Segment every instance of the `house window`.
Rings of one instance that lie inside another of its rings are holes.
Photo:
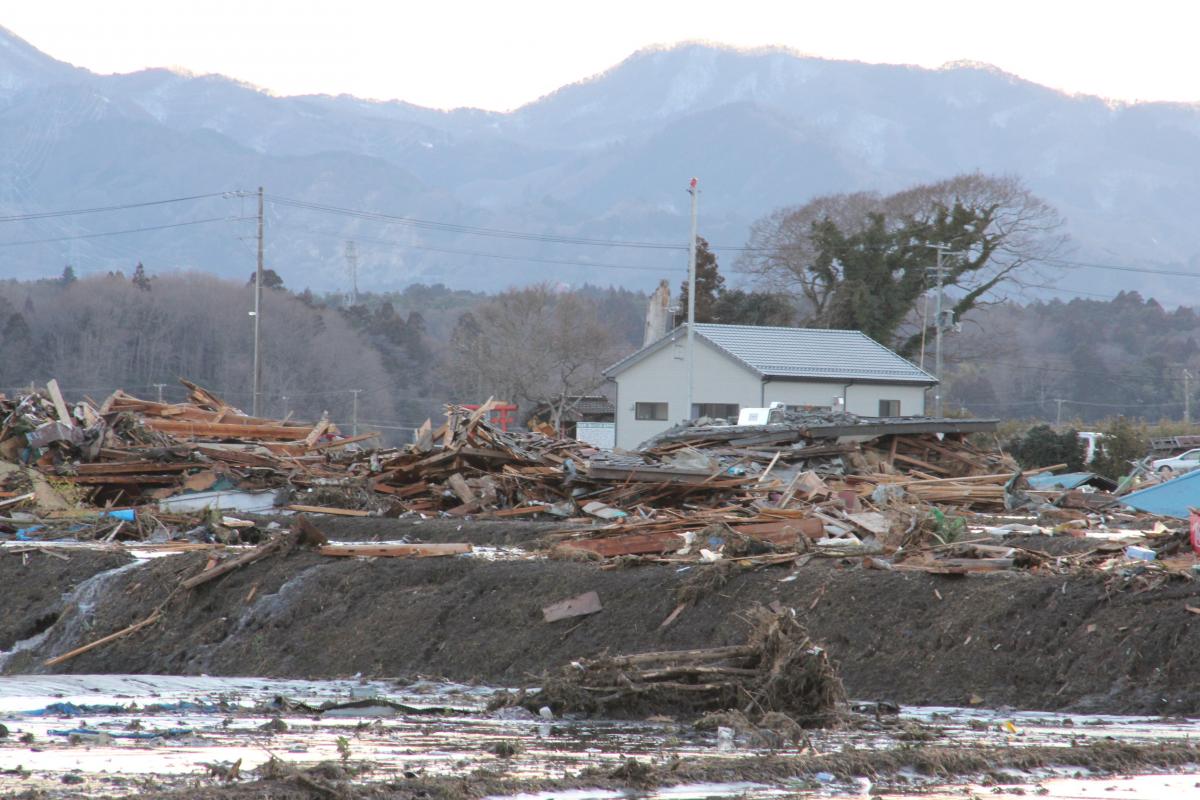
[[[901,410],[900,400],[896,399],[881,399],[879,402],[879,412],[878,416],[883,417],[897,417],[901,415]]]
[[[740,408],[739,404],[715,403],[699,403],[692,405],[692,419],[698,419],[702,417],[707,417],[717,419],[736,419],[739,414]]]
[[[635,420],[642,420],[664,421],[668,419],[668,403],[664,402],[637,402],[635,405]]]

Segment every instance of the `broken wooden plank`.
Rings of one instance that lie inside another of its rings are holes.
[[[369,432],[354,436],[346,437],[327,442],[315,444],[307,449],[315,451],[337,448],[372,439],[377,438],[382,434],[375,432]]]
[[[570,540],[563,542],[563,547],[588,551],[605,558],[609,558],[622,555],[635,555],[658,554],[677,551],[685,544],[682,535],[674,532],[637,534],[590,539]]]
[[[331,426],[331,422],[327,416],[323,416],[316,426],[305,436],[304,443],[307,448],[312,448],[320,438]]]
[[[534,514],[547,512],[552,506],[545,504],[538,504],[529,506],[508,508],[491,512],[486,516],[496,518],[506,518],[530,515]]]
[[[461,474],[455,473],[448,477],[446,483],[463,504],[469,505],[477,502],[478,498]]]
[[[59,420],[69,428],[73,428],[74,424],[56,379],[50,379],[47,383],[47,391],[54,405]]]
[[[161,618],[161,611],[156,609],[150,616],[125,628],[77,648],[43,662],[44,666],[49,667],[55,666],[117,639],[133,633],[154,623]]]
[[[549,623],[564,619],[593,614],[604,610],[597,592],[590,591],[547,606],[542,609],[545,622]]]
[[[182,581],[181,587],[189,590],[220,577],[241,567],[255,562],[280,550],[287,539],[283,536],[279,536],[247,553],[224,562]]]
[[[320,555],[343,557],[435,557],[455,555],[472,552],[473,548],[469,543],[403,543],[405,544],[371,545],[328,545],[317,548]]]
[[[365,510],[303,505],[299,504],[290,504],[285,508],[297,512],[327,514],[341,516],[364,517],[370,516],[371,512]]]

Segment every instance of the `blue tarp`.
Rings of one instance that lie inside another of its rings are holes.
[[[1194,507],[1200,508],[1200,470],[1195,470],[1166,482],[1134,492],[1121,499],[1123,503],[1136,509],[1159,515],[1187,519],[1189,515],[1189,508]]]
[[[210,703],[200,703],[188,701],[181,701],[175,703],[151,704],[144,706],[133,704],[128,705],[78,704],[67,702],[54,703],[40,709],[19,712],[21,716],[42,717],[46,716],[69,717],[120,714],[176,713],[185,712],[216,713],[221,711],[220,706]]]
[[[61,730],[52,729],[47,732],[53,736],[64,736],[97,737],[103,734],[115,739],[127,739],[144,740],[191,735],[194,731],[190,728],[175,728],[151,731],[112,731],[87,728],[77,728],[79,729]]]

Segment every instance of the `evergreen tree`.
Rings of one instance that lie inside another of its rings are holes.
[[[1133,464],[1145,456],[1149,448],[1144,429],[1135,425],[1124,416],[1119,416],[1107,425],[1103,432],[1105,437],[1101,440],[1102,450],[1094,459],[1091,465],[1094,471],[1111,479],[1119,481],[1131,472]]]
[[[785,327],[791,327],[795,324],[796,311],[789,297],[785,295],[767,292],[734,289],[722,291],[714,306],[714,321],[727,324]]]
[[[1055,431],[1049,425],[1043,424],[1032,427],[1023,437],[1009,442],[1008,450],[1023,468],[1029,469],[1066,463],[1068,471],[1080,471],[1084,469],[1085,446],[1075,430],[1068,429],[1060,433]]]
[[[281,276],[272,269],[268,268],[264,268],[263,272],[262,285],[264,289],[284,289],[284,282]],[[256,272],[251,272],[247,285],[254,286],[256,279]]]
[[[716,256],[709,248],[708,242],[702,237],[697,237],[696,260],[696,286],[695,319],[697,323],[705,323],[718,322],[715,316],[715,309],[718,298],[724,289],[724,278],[720,275]],[[689,282],[685,279],[681,285],[680,302],[681,309],[687,309]],[[681,315],[686,320],[686,310]]]
[[[64,268],[59,280],[60,284],[65,287],[70,285],[76,281],[77,277],[74,269],[72,265],[68,264]]]
[[[131,283],[140,290],[147,292],[151,290],[151,280],[147,275],[143,264],[139,261],[136,266],[131,278]]]

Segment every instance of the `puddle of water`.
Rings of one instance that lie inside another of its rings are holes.
[[[38,675],[0,678],[0,718],[11,733],[0,744],[0,772],[21,768],[33,774],[28,778],[0,774],[0,796],[75,771],[110,795],[135,794],[135,782],[126,790],[119,781],[150,776],[165,780],[203,776],[209,764],[241,760],[244,774],[274,757],[299,764],[339,760],[339,737],[348,743],[351,761],[370,761],[377,766],[364,780],[385,780],[403,775],[464,776],[482,768],[512,779],[569,778],[589,768],[609,772],[629,758],[661,766],[677,758],[711,761],[768,753],[740,736],[730,750],[718,747],[717,735],[674,722],[544,719],[519,709],[485,710],[494,688],[440,682],[322,681],[135,675],[90,676]],[[906,708],[900,718],[934,727],[937,745],[1063,746],[1100,737],[1150,742],[1184,738],[1200,732],[1195,722],[1144,717],[1092,716],[950,708]],[[1197,776],[1150,776],[1114,784],[1107,794],[1078,794],[1081,785],[1091,791],[1102,783],[1046,774],[1038,785],[1028,776],[1014,776],[1025,784],[979,788],[978,795],[1010,792],[1023,785],[1029,794],[1044,786],[1061,798],[1104,796],[1139,797],[1155,798],[1181,795],[1145,794],[1162,786],[1195,788]],[[866,798],[865,781],[856,786],[791,784],[779,787],[755,783],[701,784],[656,790],[647,798],[805,796],[827,798]],[[895,726],[873,730],[814,731],[809,734],[813,750],[830,754],[847,748],[880,749],[901,746]],[[270,704],[279,696],[310,707],[376,696],[407,707],[374,717],[348,708],[334,717],[300,709],[274,711]],[[187,728],[185,735],[146,740],[86,736],[79,741],[50,732],[83,728],[108,734]],[[939,790],[914,774],[911,787],[930,797],[963,797],[963,786]],[[56,702],[87,706],[76,716],[28,714]],[[622,794],[604,791],[553,792],[555,798],[607,800]],[[501,744],[515,745],[516,755],[502,759],[493,753]],[[769,751],[781,756],[800,755],[795,745]],[[266,727],[277,717],[287,729],[271,733]],[[152,711],[147,705],[199,704]],[[520,800],[548,800],[551,795],[529,794]]]

